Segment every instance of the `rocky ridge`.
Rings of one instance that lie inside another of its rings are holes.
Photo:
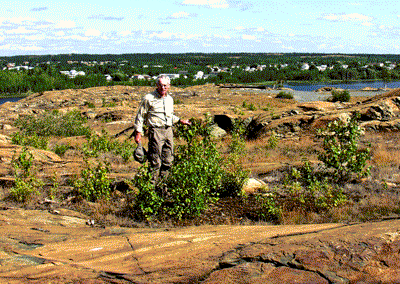
[[[42,209],[35,210],[16,208],[0,203],[0,282],[13,283],[253,283],[400,283],[399,266],[399,234],[400,220],[391,220],[360,224],[324,224],[293,226],[256,225],[252,226],[203,226],[179,228],[145,228],[105,227],[81,213],[53,205],[51,201],[38,197]],[[179,116],[201,118],[205,112],[231,119],[236,117],[249,118],[249,127],[253,127],[254,138],[261,137],[273,131],[284,137],[298,136],[305,132],[314,130],[337,118],[345,119],[355,112],[361,113],[362,124],[367,131],[398,131],[400,127],[400,90],[394,90],[378,96],[360,99],[347,103],[314,102],[301,104],[288,100],[273,100],[273,95],[245,90],[222,90],[216,86],[208,85],[183,89],[175,88],[171,90],[176,102],[176,111]],[[0,106],[0,180],[2,187],[0,198],[6,197],[7,190],[13,183],[10,163],[14,153],[21,151],[21,147],[11,144],[10,136],[17,130],[12,124],[19,115],[32,114],[55,110],[66,112],[76,108],[89,119],[89,125],[98,132],[105,128],[111,134],[116,134],[130,126],[140,98],[153,88],[113,86],[78,90],[51,91],[33,95],[14,103],[7,103]],[[81,157],[70,155],[60,157],[51,151],[32,149],[39,176],[50,176],[55,172],[65,177],[74,176],[83,164]],[[116,164],[119,170],[115,175],[123,178],[132,176],[138,167],[137,162],[129,162],[122,170],[122,165]],[[245,101],[255,103],[257,110],[238,108]],[[70,144],[81,143],[80,137],[66,138]],[[261,107],[274,104],[274,113]],[[226,121],[219,126],[226,129]]]

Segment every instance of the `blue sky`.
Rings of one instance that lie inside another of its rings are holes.
[[[43,54],[85,53],[96,54],[146,53],[221,52],[279,52],[348,53],[400,54],[400,6],[397,1],[310,1],[190,0],[106,0],[71,0],[67,1],[15,0],[2,2],[0,9],[0,56]]]

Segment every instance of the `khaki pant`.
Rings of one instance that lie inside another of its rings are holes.
[[[161,127],[159,128],[150,128],[149,131],[148,157],[151,171],[152,175],[152,183],[156,186],[159,180],[165,178],[172,164],[173,160],[173,132],[172,127]]]

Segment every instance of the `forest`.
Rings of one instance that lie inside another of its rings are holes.
[[[327,54],[293,53],[274,54],[270,53],[187,53],[183,54],[73,54],[0,57],[0,97],[23,97],[31,93],[73,88],[84,88],[119,84],[132,85],[149,85],[154,84],[154,80],[142,79],[135,79],[134,75],[144,75],[151,78],[160,74],[179,74],[180,76],[172,81],[173,85],[180,86],[199,85],[207,83],[223,84],[232,83],[246,84],[247,83],[273,85],[286,82],[306,82],[310,83],[331,82],[369,81],[380,80],[387,82],[400,79],[400,55],[354,54]],[[69,70],[82,71],[84,75],[71,77],[60,72]],[[195,76],[200,72],[202,77]]]

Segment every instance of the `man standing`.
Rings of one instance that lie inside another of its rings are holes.
[[[149,140],[148,149],[148,156],[152,178],[152,183],[155,187],[159,180],[166,176],[173,162],[173,135],[172,124],[179,122],[186,125],[191,123],[187,120],[182,120],[173,114],[173,99],[168,93],[170,85],[170,78],[164,75],[160,75],[156,80],[156,90],[144,96],[141,102],[136,116],[134,125],[135,131],[135,139],[136,143],[140,144],[143,133],[143,126],[145,123],[148,127],[148,136]]]

